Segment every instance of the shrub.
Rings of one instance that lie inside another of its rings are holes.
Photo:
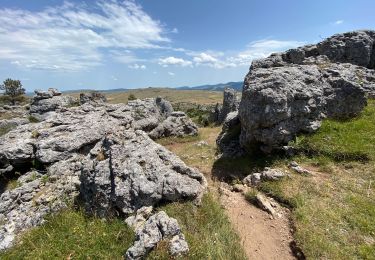
[[[134,94],[129,94],[128,99],[128,101],[136,100],[137,99]]]

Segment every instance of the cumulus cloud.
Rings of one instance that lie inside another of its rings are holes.
[[[228,58],[228,62],[235,64],[235,66],[249,66],[252,60],[266,57],[273,53],[278,52],[284,51],[293,48],[295,48],[304,44],[305,43],[297,41],[293,41],[271,40],[265,39],[263,40],[255,41],[250,43],[245,50],[240,52],[233,56]]]
[[[141,7],[132,1],[114,1],[99,1],[90,5],[78,4],[66,2],[60,6],[50,7],[38,12],[32,12],[20,9],[0,9],[0,59],[11,61],[15,65],[28,68],[47,69],[79,70],[98,65],[102,63],[104,50],[122,51],[129,49],[160,48],[160,46],[171,41],[165,35],[165,31],[160,22],[153,19],[143,11]],[[132,62],[132,55],[117,56],[116,60],[127,63]]]
[[[338,20],[334,22],[335,25],[339,25],[345,22],[342,20]]]
[[[208,51],[206,52],[187,52],[188,55],[193,56],[194,65],[199,66],[207,66],[218,69],[228,68],[242,66],[249,66],[254,59],[264,58],[270,55],[271,53],[283,51],[300,46],[304,44],[303,42],[295,41],[289,41],[275,40],[266,39],[252,42],[246,46],[245,50],[235,53],[226,54],[221,52]]]
[[[171,56],[169,57],[159,59],[159,65],[164,66],[162,67],[167,67],[171,65],[178,66],[186,67],[187,66],[192,66],[192,62],[191,61],[180,58],[176,58],[176,57]]]
[[[141,69],[139,70],[145,70],[146,68],[146,66],[142,64],[140,65],[136,63],[135,64],[129,65],[128,68],[137,70]]]

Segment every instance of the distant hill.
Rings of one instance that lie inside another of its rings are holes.
[[[240,82],[234,82],[222,83],[211,85],[204,85],[192,87],[186,86],[181,87],[177,87],[176,89],[183,90],[205,90],[218,91],[222,91],[225,89],[223,88],[229,87],[234,89],[238,91],[242,91],[242,87],[243,83],[242,81]]]
[[[182,90],[197,90],[218,91],[223,91],[225,87],[229,87],[241,92],[243,83],[242,81],[240,82],[234,82],[222,83],[210,85],[204,85],[189,87],[191,86],[185,86],[173,88],[171,89]],[[87,89],[64,90],[61,92],[67,94],[71,94],[85,92],[96,91],[104,93],[116,93],[132,91],[137,90],[137,89],[116,88],[118,89],[97,90]],[[26,92],[26,96],[33,96],[35,92]],[[138,88],[141,89],[161,89],[159,88],[155,88],[150,87],[146,88]]]

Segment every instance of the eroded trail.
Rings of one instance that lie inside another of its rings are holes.
[[[286,210],[274,219],[266,212],[256,207],[245,200],[244,196],[240,193],[228,191],[221,195],[221,202],[225,209],[231,222],[241,239],[242,245],[247,255],[248,259],[262,259],[266,260],[275,259],[295,259],[291,250],[290,244],[293,240],[290,228]]]
[[[207,178],[210,190],[220,195],[220,202],[225,209],[229,219],[240,238],[248,259],[263,259],[267,260],[276,259],[295,259],[290,246],[293,239],[289,222],[287,209],[278,208],[279,217],[273,218],[270,214],[251,204],[247,201],[242,193],[229,191],[220,192],[218,187],[220,183],[213,175],[212,171],[215,160],[216,145],[215,141],[221,128],[200,128],[200,135],[198,139],[188,140],[181,142],[174,140],[167,141],[163,144],[170,150],[178,155],[190,166],[198,168]]]

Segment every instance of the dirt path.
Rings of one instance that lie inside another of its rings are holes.
[[[289,225],[288,214],[286,210],[278,207],[279,216],[274,219],[269,214],[247,202],[241,193],[228,191],[227,191],[221,195],[221,201],[227,213],[230,220],[240,237],[244,249],[247,255],[248,259],[267,260],[295,259],[291,250],[290,245],[293,239]]]

